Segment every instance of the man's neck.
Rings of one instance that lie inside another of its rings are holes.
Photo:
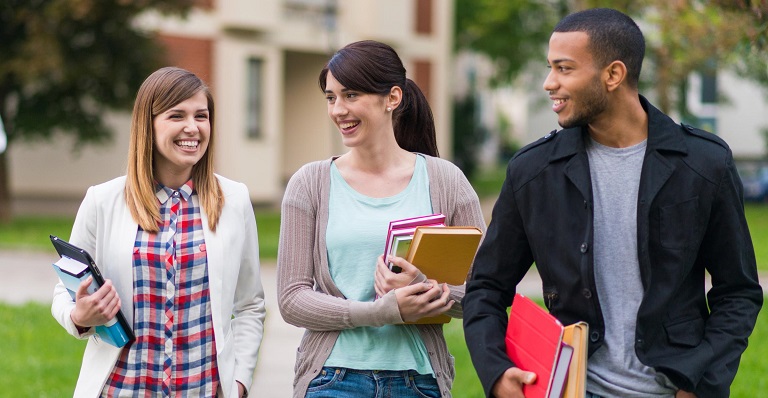
[[[608,107],[598,119],[588,125],[588,130],[591,137],[601,144],[611,147],[622,148],[633,146],[647,139],[648,135],[648,116],[639,100],[639,96],[635,92],[634,96],[625,95],[612,101],[612,105]]]

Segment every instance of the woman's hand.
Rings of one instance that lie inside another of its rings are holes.
[[[92,294],[88,294],[88,288],[91,284],[94,277],[90,276],[80,284],[76,293],[75,304],[75,309],[70,313],[70,317],[77,327],[81,328],[85,328],[102,325],[115,317],[120,309],[121,302],[116,290],[110,280],[106,280],[104,284],[97,291]]]
[[[391,271],[384,260],[384,255],[378,256],[376,269],[374,277],[374,285],[377,296],[382,296],[394,289],[404,287],[413,284],[426,281],[426,276],[420,272],[420,270],[403,258],[389,255],[387,260],[403,270],[398,273]]]
[[[445,312],[451,308],[455,301],[449,298],[450,291],[447,285],[443,284],[439,284],[434,280],[428,280],[428,281],[411,285],[396,289],[395,292],[401,316],[405,322],[413,322],[425,317],[437,316]]]

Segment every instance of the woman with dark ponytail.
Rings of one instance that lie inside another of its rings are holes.
[[[320,74],[319,84],[327,102],[328,115],[337,127],[343,143],[349,150],[345,154],[305,165],[289,180],[282,204],[280,241],[278,255],[278,297],[281,314],[287,322],[306,329],[295,364],[294,397],[449,397],[454,374],[453,359],[447,349],[441,324],[405,324],[440,314],[461,318],[464,287],[444,285],[428,279],[413,265],[402,258],[382,255],[389,221],[435,213],[444,213],[446,225],[470,225],[486,230],[477,196],[461,171],[451,163],[438,157],[433,116],[426,98],[414,82],[406,77],[406,71],[397,53],[388,45],[373,41],[362,41],[349,44],[334,54]],[[392,273],[385,262],[399,266],[403,272]]]

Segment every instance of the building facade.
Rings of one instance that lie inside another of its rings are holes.
[[[142,16],[138,23],[154,32],[167,51],[167,64],[187,68],[200,76],[211,86],[216,102],[216,169],[218,173],[247,184],[254,203],[279,204],[287,179],[304,163],[344,153],[337,131],[328,118],[323,94],[319,90],[317,77],[324,64],[336,50],[353,41],[371,39],[387,43],[398,51],[410,77],[422,88],[431,104],[435,117],[440,153],[450,158],[451,112],[450,77],[453,28],[453,2],[436,0],[204,0],[183,20],[150,14]],[[40,199],[80,201],[88,187],[125,173],[130,117],[126,112],[105,116],[115,132],[113,141],[106,145],[86,147],[74,152],[68,138],[60,137],[49,143],[17,143],[9,151],[11,191],[16,199],[15,210],[23,212],[23,204]]]

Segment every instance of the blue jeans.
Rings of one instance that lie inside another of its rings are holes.
[[[410,397],[417,398],[440,398],[440,391],[436,379],[430,375],[422,375],[413,370],[401,371],[381,371],[359,370],[344,368],[324,367],[320,373],[310,383],[305,398],[406,398]]]

